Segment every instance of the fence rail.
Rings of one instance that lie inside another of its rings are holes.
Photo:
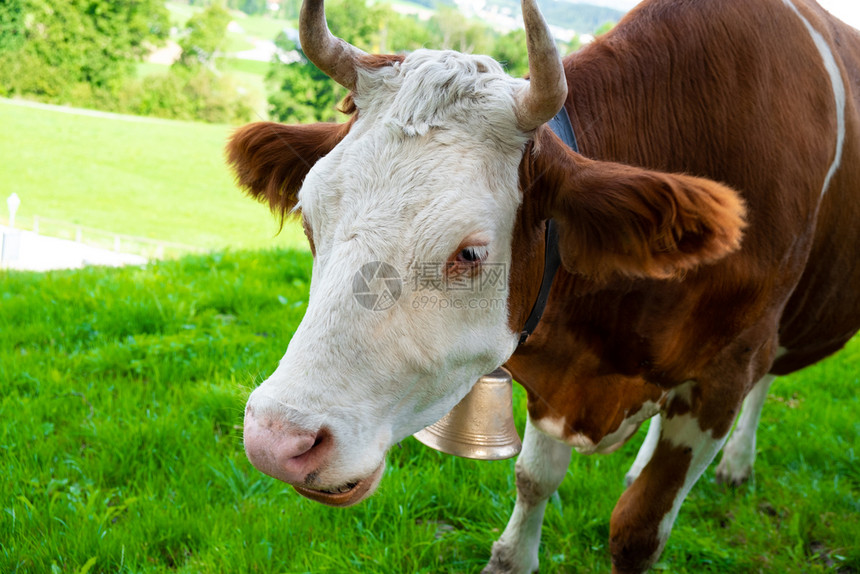
[[[32,231],[37,234],[70,240],[87,245],[108,249],[118,252],[140,255],[150,259],[160,259],[192,253],[202,253],[207,250],[197,246],[113,232],[58,219],[34,215],[32,221]]]

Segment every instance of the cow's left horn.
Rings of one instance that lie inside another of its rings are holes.
[[[536,0],[522,0],[523,16],[527,39],[530,77],[530,83],[517,94],[516,108],[519,127],[525,131],[531,131],[551,119],[562,107],[567,95],[567,83],[561,59],[551,32],[537,5]]]
[[[349,90],[355,90],[357,78],[356,67],[358,59],[367,54],[343,40],[332,35],[328,28],[326,20],[323,0],[305,0],[302,5],[299,20],[299,31],[301,47],[306,56],[321,70],[332,79]]]

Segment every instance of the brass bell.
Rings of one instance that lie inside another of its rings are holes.
[[[489,374],[480,377],[471,390],[451,411],[438,421],[413,435],[419,441],[427,446],[445,453],[467,458],[483,460],[498,460],[510,458],[518,454],[522,448],[522,444],[514,424],[512,398],[513,394],[512,377],[505,369],[499,368]]]

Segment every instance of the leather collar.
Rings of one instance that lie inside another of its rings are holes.
[[[558,242],[558,232],[556,223],[549,218],[546,222],[545,239],[545,261],[543,274],[539,291],[537,298],[521,332],[519,345],[524,344],[528,338],[537,327],[546,307],[553,281],[561,264]],[[575,152],[579,152],[574,132],[566,110],[563,106],[553,119],[547,124],[562,141]]]

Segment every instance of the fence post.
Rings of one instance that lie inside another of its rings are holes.
[[[116,252],[120,252],[121,248],[121,243],[120,236],[115,234],[114,239],[114,251]]]
[[[75,241],[79,243],[82,242],[82,230],[80,226],[76,226],[75,231]]]

